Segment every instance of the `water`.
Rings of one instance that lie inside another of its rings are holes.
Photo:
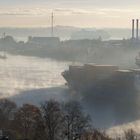
[[[46,88],[55,87],[61,86],[65,84],[65,81],[61,75],[61,71],[62,73],[68,67],[69,63],[63,62],[57,62],[53,60],[49,59],[42,59],[34,57],[30,57],[16,56],[8,55],[8,59],[5,60],[1,59],[0,60],[0,95],[1,99],[3,97],[15,96],[13,95],[19,94],[23,91],[27,90],[36,89]]]
[[[65,84],[66,81],[65,81],[61,75],[61,71],[62,72],[69,67],[70,62],[60,62],[49,59],[44,59],[33,57],[16,56],[8,55],[8,59],[4,60],[0,59],[0,98],[5,97],[9,97],[19,105],[22,105],[22,103],[31,103],[35,104],[40,102],[46,99],[52,98],[61,99],[68,99],[69,97],[68,95],[63,88],[61,89]],[[120,125],[109,128],[107,131],[108,134],[113,137],[117,135],[123,135],[124,131],[128,129],[132,128],[139,131],[140,129],[140,120],[134,120],[133,122],[129,122],[125,124]]]

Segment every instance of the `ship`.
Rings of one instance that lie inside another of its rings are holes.
[[[68,70],[64,71],[62,74],[62,75],[67,82],[67,84],[69,88],[78,92],[86,92],[92,90],[92,91],[96,91],[100,90],[109,89],[113,90],[113,92],[115,92],[122,89],[129,92],[129,87],[131,87],[131,90],[135,85],[135,79],[138,77],[140,77],[140,70],[138,69],[119,69],[119,67],[114,65],[103,65],[89,64],[85,64],[83,65],[70,65]]]
[[[4,59],[3,60],[7,59],[7,56],[5,55],[0,55],[0,59]]]
[[[140,67],[140,51],[139,54],[136,56],[135,61],[136,65]]]
[[[139,94],[140,88],[139,89],[140,81],[140,69],[121,69],[117,66],[111,65],[104,65],[88,64],[85,64],[81,65],[70,65],[68,70],[64,71],[62,75],[67,82],[69,93],[74,99],[77,99],[85,105],[91,110],[90,112],[93,117],[94,123],[95,126],[100,127],[106,127],[114,125],[119,125],[119,124],[131,122],[135,120],[139,119],[140,115],[139,110],[139,103],[138,105],[140,98]]]
[[[0,55],[0,59],[4,59],[3,60],[7,59],[6,51],[3,51]]]

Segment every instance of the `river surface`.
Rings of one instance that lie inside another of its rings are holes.
[[[19,105],[21,105],[24,103],[32,103],[34,104],[39,103],[43,100],[52,98],[61,99],[68,99],[69,97],[67,93],[65,93],[65,88],[63,88],[66,82],[61,75],[62,72],[67,69],[71,62],[59,62],[48,58],[44,59],[34,57],[16,56],[8,55],[6,60],[0,59],[0,98],[7,97],[11,98],[14,101]],[[123,124],[119,124],[118,126],[113,126],[108,129],[107,132],[110,136],[122,135],[124,131],[131,128],[135,130],[140,130],[140,121],[138,120],[134,120],[134,121]]]
[[[61,74],[64,70],[68,68],[69,63],[67,62],[59,62],[49,59],[42,59],[34,57],[15,56],[9,55],[8,55],[6,60],[0,59],[0,97],[6,97],[13,96],[17,94],[20,94],[22,91],[34,89],[48,88],[62,86],[65,84],[65,81],[61,75]]]

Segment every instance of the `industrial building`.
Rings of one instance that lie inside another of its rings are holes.
[[[30,43],[43,46],[59,46],[60,44],[60,39],[57,37],[29,37],[28,39],[28,43]]]

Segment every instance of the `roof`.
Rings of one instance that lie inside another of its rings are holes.
[[[130,73],[134,72],[133,71],[129,70],[117,70],[117,72]]]

